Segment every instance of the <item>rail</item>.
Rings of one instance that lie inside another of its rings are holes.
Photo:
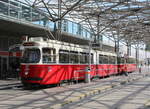
[[[13,80],[11,81],[12,83],[4,83],[6,84],[1,83],[0,86],[0,90],[4,90],[9,89],[22,87],[22,84],[19,82],[13,83]]]

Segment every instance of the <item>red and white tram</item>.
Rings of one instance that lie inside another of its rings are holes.
[[[131,61],[129,64],[127,60],[125,65],[124,63],[124,59],[122,58],[118,59],[120,60],[119,64],[117,64],[116,59],[117,59],[116,54],[112,53],[104,52],[96,50],[90,50],[90,54],[89,52],[88,46],[84,46],[67,43],[54,40],[47,40],[45,41],[41,38],[30,38],[30,40],[26,42],[23,43],[24,49],[23,58],[21,66],[21,70],[20,74],[21,78],[23,84],[41,84],[39,85],[56,84],[60,83],[63,81],[77,80],[81,80],[84,79],[85,71],[86,67],[90,66],[89,65],[89,54],[91,55],[91,59],[90,63],[91,73],[90,71],[91,78],[96,77],[103,77],[124,72],[132,72],[136,70],[136,64]]]

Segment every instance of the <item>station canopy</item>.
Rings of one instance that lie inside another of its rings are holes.
[[[75,22],[80,24],[85,28],[89,30],[92,34],[92,37],[97,37],[101,35],[101,34],[105,34],[115,39],[119,39],[131,44],[144,43],[149,43],[150,41],[150,0],[24,0],[24,2],[28,4],[34,8],[40,13],[44,14],[50,20],[54,22],[58,22],[58,26],[60,24],[62,19],[67,19]]]

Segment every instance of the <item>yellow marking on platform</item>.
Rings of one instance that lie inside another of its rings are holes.
[[[86,92],[85,94],[81,94],[76,97],[72,98],[70,98],[70,99],[66,101],[61,104],[63,106],[70,103],[78,101],[81,99],[85,98],[86,97],[94,94],[106,89],[111,88],[113,87],[111,86],[104,86],[100,88],[95,88],[94,90]]]
[[[80,100],[80,98],[78,97],[74,97],[76,98],[72,98],[68,101],[70,101],[70,103]]]
[[[84,94],[86,95],[87,96],[88,96],[92,93],[88,92]]]
[[[107,86],[104,86],[100,88],[95,88],[95,90],[101,91],[109,88],[113,88],[112,87],[111,85]]]
[[[56,104],[52,106],[51,105],[50,109],[60,109],[61,108],[61,104]]]
[[[114,84],[113,85],[103,86],[99,88],[94,88],[94,90],[89,91],[84,94],[81,94],[73,98],[68,99],[70,100],[65,101],[60,105],[63,106],[70,103],[78,101],[81,99],[82,99],[91,95],[93,95],[100,92],[110,88],[114,88],[113,87],[118,85]],[[125,82],[124,80],[123,82]],[[59,104],[58,106],[60,106]]]
[[[97,93],[101,93],[100,92],[110,88],[112,88],[119,85],[120,84],[124,84],[128,82],[136,81],[137,80],[141,78],[134,78],[131,80],[122,81],[118,84],[115,84],[104,86],[98,88],[94,88],[93,90],[85,92],[84,94],[81,94],[75,97],[71,98],[70,99],[63,102],[64,103],[57,104],[53,106],[51,106],[53,107],[49,109],[56,109],[60,108],[65,105],[71,103],[76,102],[82,99],[91,95],[93,95]],[[146,107],[150,107],[150,100],[144,104]]]
[[[97,93],[99,91],[96,89],[92,91],[95,93]]]
[[[69,100],[66,101],[61,104],[63,106],[72,102]]]
[[[77,97],[80,97],[81,100],[83,98],[87,96],[84,94],[82,94]]]

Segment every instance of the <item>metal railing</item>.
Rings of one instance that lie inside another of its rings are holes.
[[[40,26],[48,28],[53,31],[57,26],[57,22],[55,23],[51,21],[49,21],[47,17],[39,13],[33,8],[24,3],[10,0],[6,1],[8,2],[4,1],[0,1],[0,18],[9,20],[21,23],[25,23],[31,25],[31,24],[33,25]],[[91,33],[86,29],[81,26],[82,25],[77,23],[64,19],[62,21],[62,31],[68,33],[72,34],[75,37],[79,37],[84,39],[88,39],[91,40]]]

